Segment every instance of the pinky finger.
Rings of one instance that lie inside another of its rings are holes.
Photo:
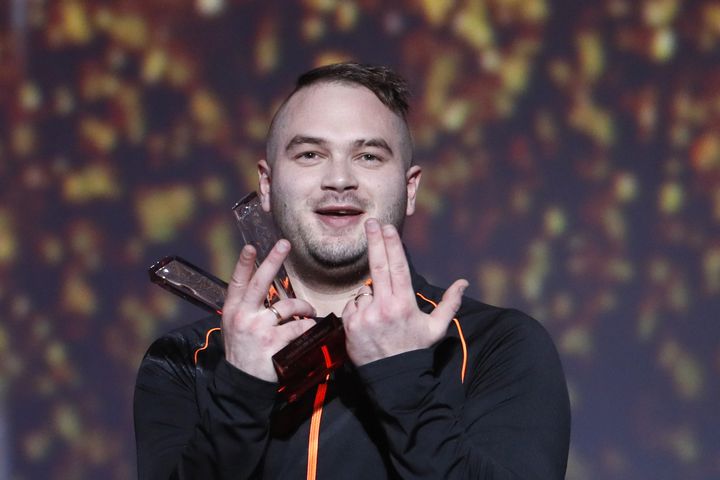
[[[350,299],[345,306],[341,315],[342,318],[345,319],[349,318],[353,313],[357,311],[358,307],[354,299]]]

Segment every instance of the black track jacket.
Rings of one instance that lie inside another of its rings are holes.
[[[143,360],[137,378],[134,405],[139,475],[140,479],[372,479],[529,479],[548,480],[564,478],[569,444],[570,420],[568,395],[561,365],[550,337],[539,323],[519,311],[497,308],[464,298],[456,320],[450,323],[446,337],[431,348],[404,353],[356,368],[348,364],[326,383],[308,392],[294,404],[282,405],[274,384],[245,374],[225,361],[217,315],[170,332],[152,344]],[[444,293],[413,272],[413,283],[421,310],[429,313]]]

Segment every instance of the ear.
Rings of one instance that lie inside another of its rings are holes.
[[[415,210],[415,205],[417,193],[420,184],[420,180],[422,175],[422,171],[421,167],[417,165],[413,165],[407,170],[406,175],[407,201],[406,215],[409,216],[413,214]]]
[[[264,211],[270,212],[271,179],[271,168],[265,159],[259,160],[257,165],[259,181],[259,189],[258,194]]]

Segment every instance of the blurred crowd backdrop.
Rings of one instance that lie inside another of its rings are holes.
[[[271,115],[301,72],[318,65],[347,60],[390,65],[408,78],[414,93],[411,117],[418,161],[425,169],[417,213],[407,224],[404,238],[417,268],[438,285],[462,276],[471,280],[470,294],[489,303],[520,308],[538,318],[553,335],[563,360],[572,401],[573,433],[567,479],[720,479],[720,123],[720,2],[715,0],[4,0],[0,5],[0,479],[127,479],[135,476],[132,400],[134,377],[143,353],[156,336],[205,314],[148,282],[146,268],[160,256],[176,253],[227,279],[241,246],[230,207],[256,185],[255,163],[264,153],[264,138]]]

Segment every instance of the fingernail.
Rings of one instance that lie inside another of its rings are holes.
[[[287,252],[290,248],[290,243],[286,240],[282,239],[278,241],[277,246],[278,251],[282,253]]]
[[[366,228],[368,232],[378,232],[380,228],[380,226],[377,220],[371,218],[366,221]]]

